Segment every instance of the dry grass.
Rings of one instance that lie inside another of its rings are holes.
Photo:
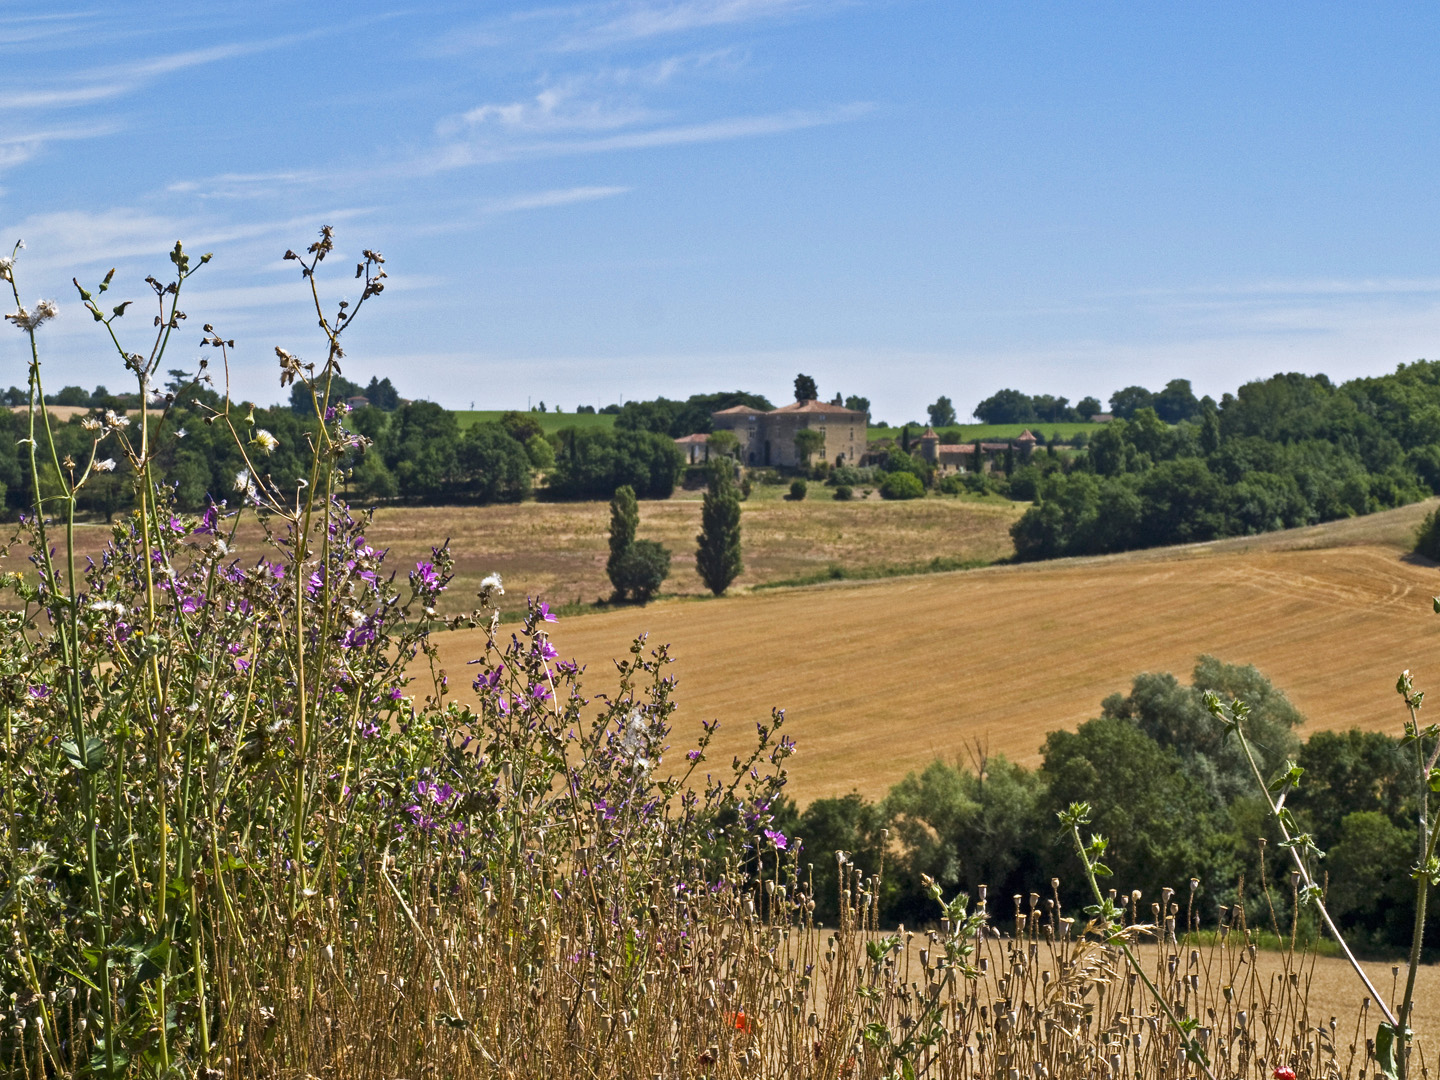
[[[1025,507],[1002,500],[935,498],[891,503],[878,498],[848,503],[834,502],[828,489],[812,485],[813,498],[797,503],[780,499],[780,488],[760,488],[743,507],[745,570],[735,588],[811,574],[835,564],[849,568],[919,564],[937,557],[990,563],[1014,551],[1007,530]],[[608,551],[609,510],[606,502],[530,503],[482,507],[387,507],[379,510],[366,538],[374,548],[391,550],[391,562],[402,569],[429,555],[431,545],[450,537],[458,577],[450,592],[449,614],[472,607],[480,579],[497,570],[506,581],[508,608],[523,608],[525,595],[543,595],[553,603],[594,602],[612,592],[604,567]],[[701,494],[681,491],[672,500],[640,502],[640,537],[663,542],[675,555],[665,593],[686,596],[709,595],[694,566],[695,539],[700,529]],[[87,525],[81,529],[81,553],[96,553],[109,535],[105,526]],[[260,551],[253,527],[241,534],[241,552]]]
[[[1198,653],[1256,665],[1289,694],[1309,719],[1309,729],[1361,727],[1397,731],[1401,718],[1392,685],[1399,671],[1410,667],[1422,688],[1437,682],[1430,595],[1440,590],[1435,567],[1404,555],[1404,544],[1427,504],[1372,517],[1271,536],[1118,556],[762,592],[699,603],[678,601],[561,621],[553,630],[556,647],[603,672],[641,630],[674,647],[682,737],[689,738],[703,720],[719,717],[726,723],[717,746],[725,757],[743,744],[749,725],[777,705],[787,708],[800,752],[790,763],[791,789],[801,802],[855,790],[873,798],[936,757],[954,759],[976,737],[1014,759],[1034,764],[1046,731],[1075,726],[1098,713],[1100,701],[1147,669],[1189,674]],[[478,642],[461,631],[438,639],[446,668],[458,674]]]

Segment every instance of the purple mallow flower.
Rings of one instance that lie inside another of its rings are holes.
[[[436,590],[439,586],[439,577],[432,563],[422,561],[417,563],[415,571],[411,575],[412,581],[417,582],[417,587],[429,590]]]
[[[558,622],[557,617],[551,613],[549,606],[547,602],[541,602],[537,605],[536,609],[542,620],[546,622]]]

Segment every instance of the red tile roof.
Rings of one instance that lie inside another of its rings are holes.
[[[791,403],[776,409],[771,415],[775,413],[799,413],[829,415],[839,417],[864,417],[864,412],[813,400],[806,400]]]

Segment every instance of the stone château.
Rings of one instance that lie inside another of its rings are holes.
[[[813,400],[792,403],[770,411],[738,406],[712,413],[713,429],[733,432],[739,443],[738,452],[741,463],[753,466],[794,467],[811,462],[801,462],[795,443],[796,433],[805,428],[816,430],[824,437],[823,448],[814,456],[834,465],[859,464],[866,451],[868,415],[864,412]]]

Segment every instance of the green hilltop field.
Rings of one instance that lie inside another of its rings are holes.
[[[1048,438],[1057,433],[1063,441],[1081,432],[1092,433],[1104,425],[1096,423],[1072,422],[1047,424],[964,424],[942,429],[947,433],[958,431],[960,441],[969,441],[978,437],[983,440],[1005,440],[1017,437],[1027,429],[1040,437]],[[614,414],[561,412],[532,412],[526,414],[540,423],[546,434],[572,427],[612,429],[616,418]],[[454,410],[462,431],[477,423],[498,421],[507,410]],[[871,425],[868,429],[868,439],[900,438],[902,426],[880,427]],[[911,424],[912,439],[924,425]]]

